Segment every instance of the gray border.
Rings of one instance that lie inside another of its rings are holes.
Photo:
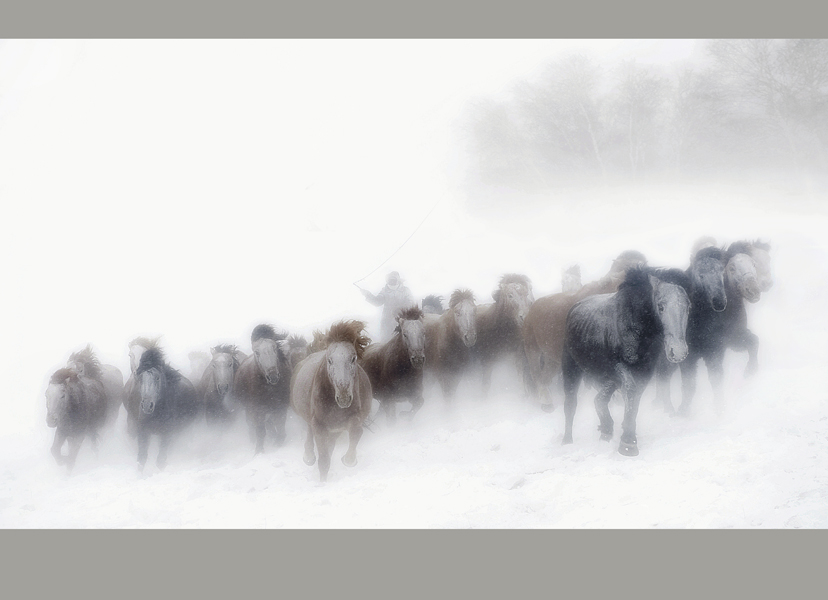
[[[800,597],[819,588],[816,578],[825,537],[822,531],[657,532],[637,531],[433,531],[429,532],[369,531],[219,531],[169,532],[3,531],[3,590],[12,598],[78,593],[96,596],[195,595],[248,596],[258,593],[314,598],[323,594],[405,596],[550,595],[562,593],[585,597],[625,594],[665,598],[705,595]],[[825,11],[812,1],[794,0],[786,2],[704,0],[679,4],[654,1],[547,3],[526,0],[498,3],[485,0],[398,2],[339,1],[269,2],[196,0],[152,1],[29,0],[0,8],[0,36],[10,38],[42,37],[231,38],[238,37],[335,38],[488,38],[818,37],[824,35]],[[151,575],[154,564],[170,565]]]

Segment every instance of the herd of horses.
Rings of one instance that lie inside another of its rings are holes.
[[[100,429],[113,424],[123,405],[127,416],[127,430],[137,442],[138,468],[144,470],[151,435],[159,436],[158,467],[163,469],[174,435],[200,418],[216,426],[232,422],[241,411],[246,415],[256,453],[262,452],[268,435],[277,446],[285,442],[287,410],[292,409],[307,425],[303,462],[318,465],[321,482],[327,479],[336,438],[347,430],[350,444],[342,460],[347,467],[357,465],[356,449],[364,428],[370,426],[372,402],[376,399],[390,424],[397,419],[397,402],[410,402],[411,408],[399,416],[411,419],[423,405],[424,377],[434,375],[445,400],[450,403],[464,375],[481,371],[481,397],[488,395],[494,366],[511,356],[528,396],[549,412],[562,391],[565,421],[563,444],[570,444],[580,382],[586,381],[599,390],[595,399],[601,440],[612,440],[614,424],[608,406],[616,390],[622,395],[625,409],[618,452],[629,457],[637,455],[636,418],[642,393],[655,374],[657,401],[670,413],[674,412],[669,381],[677,368],[681,370],[682,400],[677,413],[687,415],[695,392],[698,360],[705,361],[718,411],[723,408],[723,358],[727,348],[748,352],[747,375],[757,370],[758,337],[748,329],[745,302],[754,303],[772,286],[768,243],[741,240],[719,248],[712,239],[703,238],[693,248],[687,269],[651,267],[642,253],[631,250],[620,253],[605,276],[582,286],[578,267],[563,272],[563,291],[535,300],[530,279],[520,274],[504,274],[492,294],[493,302],[478,305],[470,289],[455,289],[444,309],[441,297],[431,296],[398,314],[395,335],[386,343],[372,344],[363,321],[343,320],[315,333],[311,342],[263,323],[252,330],[250,356],[231,343],[212,347],[209,363],[195,384],[169,364],[157,339],[139,337],[128,343],[131,372],[125,384],[119,369],[100,363],[90,346],[70,356],[67,366],[52,374],[47,389],[47,425],[56,429],[51,451],[57,461],[71,469],[85,437],[96,443]],[[68,439],[68,456],[61,451]]]

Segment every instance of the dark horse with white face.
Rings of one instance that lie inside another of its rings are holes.
[[[425,338],[424,315],[420,308],[414,306],[397,313],[397,325],[393,336],[388,342],[370,345],[365,351],[360,364],[368,375],[374,395],[384,410],[389,424],[396,420],[396,402],[411,401],[411,410],[402,414],[410,418],[421,408],[424,402],[423,395],[423,371],[425,360]]]
[[[487,397],[490,388],[492,372],[496,362],[500,357],[510,354],[517,357],[522,351],[522,329],[527,312],[534,301],[531,281],[525,275],[515,274],[506,274],[501,279],[498,287],[492,294],[495,304],[477,305],[476,313],[477,338],[472,355],[482,363],[482,396]]]
[[[210,423],[224,423],[230,420],[237,406],[234,394],[234,380],[241,363],[238,350],[235,345],[223,344],[211,348],[211,359],[204,372],[199,383],[198,390],[203,407],[206,421]]]
[[[51,452],[58,464],[66,464],[68,472],[72,470],[84,438],[88,436],[95,442],[100,428],[104,425],[107,412],[106,396],[102,385],[96,380],[89,378],[83,380],[74,369],[63,368],[56,371],[51,377],[46,391],[47,407],[46,423],[51,428],[56,429]],[[62,455],[62,446],[68,439],[68,455]]]
[[[123,398],[123,404],[127,414],[127,431],[134,438],[137,434],[137,428],[138,412],[140,404],[140,396],[136,377],[136,373],[143,353],[150,349],[159,348],[159,338],[155,338],[138,337],[128,342],[128,356],[130,364],[130,376],[124,385]]]
[[[724,376],[723,367],[724,353],[727,347],[748,351],[749,357],[746,374],[756,371],[758,339],[747,327],[747,319],[744,301],[757,302],[763,290],[771,287],[768,265],[764,263],[761,276],[749,246],[740,242],[732,244],[726,251],[713,247],[704,248],[698,252],[688,272],[693,274],[699,256],[706,262],[708,271],[715,271],[717,277],[709,277],[705,280],[694,277],[691,285],[690,292],[692,303],[687,334],[689,349],[688,359],[680,365],[682,380],[682,402],[679,408],[679,414],[688,415],[695,392],[698,360],[704,360],[713,390],[716,410],[721,411],[724,407],[723,380]],[[657,400],[662,402],[667,412],[673,412],[669,386],[675,366],[663,361],[658,364]]]
[[[426,347],[425,352],[425,369],[435,373],[442,388],[444,400],[452,400],[463,372],[468,368],[471,356],[471,349],[477,341],[476,306],[473,293],[467,289],[456,289],[451,296],[448,310],[438,317],[426,315],[425,324]]]
[[[363,423],[370,413],[373,398],[371,384],[367,374],[358,363],[370,341],[364,333],[365,323],[358,321],[342,321],[331,326],[326,335],[317,341],[326,348],[313,354],[298,364],[292,379],[290,401],[292,408],[308,425],[303,461],[308,465],[313,465],[316,460],[314,442],[319,453],[319,465],[320,481],[326,481],[336,440],[342,431],[349,431],[349,447],[342,459],[343,464],[350,467],[357,465],[356,449],[363,432]]]
[[[671,363],[683,361],[688,351],[685,337],[690,301],[685,290],[687,284],[684,272],[676,269],[650,269],[640,267],[629,270],[617,293],[592,296],[574,304],[567,317],[563,359],[564,403],[566,423],[563,444],[572,443],[572,428],[579,384],[584,375],[596,380],[600,390],[594,401],[600,421],[601,440],[611,440],[613,433],[613,422],[608,405],[614,391],[620,388],[624,396],[625,410],[619,452],[627,456],[637,456],[636,419],[641,394],[652,375],[658,355],[663,353]]]
[[[270,325],[262,324],[255,327],[251,335],[253,354],[242,363],[235,378],[236,396],[245,409],[251,433],[255,435],[255,450],[257,454],[263,452],[267,418],[269,414],[273,416],[272,422],[275,428],[276,444],[281,445],[286,437],[285,426],[289,404],[291,371],[289,360],[285,348],[287,336],[285,332],[277,331]]]
[[[166,465],[169,448],[173,436],[183,428],[193,422],[199,413],[199,407],[196,390],[190,381],[167,363],[162,351],[158,348],[150,348],[143,353],[135,373],[136,386],[138,390],[139,404],[137,412],[138,462],[139,470],[143,471],[147,459],[150,436],[155,433],[160,439],[159,450],[156,462],[159,469],[163,469]]]

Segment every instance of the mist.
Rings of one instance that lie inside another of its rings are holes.
[[[0,226],[0,259],[5,280],[2,362],[5,386],[0,423],[0,526],[18,527],[825,527],[828,473],[819,458],[825,437],[825,397],[826,199],[824,156],[810,150],[824,132],[824,121],[801,122],[783,145],[764,127],[766,149],[744,155],[759,131],[732,126],[725,141],[709,132],[719,121],[701,121],[679,170],[670,143],[668,92],[683,68],[705,73],[714,66],[706,40],[409,40],[123,41],[9,41],[0,43],[0,196],[7,213]],[[230,342],[249,354],[251,329],[264,322],[307,337],[341,318],[359,318],[378,336],[380,310],[366,303],[357,286],[378,292],[389,270],[398,270],[416,299],[470,287],[480,303],[489,302],[501,274],[515,272],[530,276],[536,298],[560,291],[562,269],[578,263],[585,283],[603,276],[619,251],[639,249],[652,265],[686,267],[693,241],[710,234],[722,245],[741,239],[771,240],[775,286],[747,310],[749,326],[760,338],[760,373],[743,378],[746,355],[730,352],[725,360],[728,413],[716,419],[705,369],[700,367],[695,413],[689,421],[671,419],[652,405],[653,386],[645,392],[639,416],[640,458],[625,459],[598,438],[591,390],[581,388],[573,446],[562,447],[563,409],[546,414],[526,399],[512,364],[499,365],[491,398],[481,405],[477,371],[462,382],[456,405],[447,409],[437,386],[428,380],[424,407],[413,421],[365,432],[353,470],[340,463],[345,441],[339,439],[327,486],[317,486],[317,471],[302,464],[303,422],[291,413],[286,444],[256,457],[242,418],[223,436],[197,427],[174,445],[166,471],[155,470],[153,441],[145,479],[137,478],[134,442],[126,436],[124,411],[96,455],[85,441],[71,477],[49,457],[44,393],[49,375],[88,342],[103,361],[128,373],[127,342],[139,335],[158,336],[172,365],[188,375],[188,353]],[[595,88],[596,141],[604,169],[581,138],[567,150],[556,137],[543,146],[521,105],[548,81],[549,69],[575,55],[588,56],[601,73]],[[661,80],[665,98],[650,121],[660,126],[638,138],[643,159],[630,161],[629,144],[608,116],[623,63]],[[492,113],[480,107],[501,109],[506,138],[478,135]]]

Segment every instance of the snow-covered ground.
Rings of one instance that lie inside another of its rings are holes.
[[[825,195],[749,185],[595,188],[539,198],[522,212],[490,208],[485,214],[446,200],[386,268],[400,269],[418,297],[433,292],[447,296],[454,287],[468,286],[486,302],[500,272],[525,272],[534,280],[536,296],[559,291],[561,268],[580,261],[585,283],[602,275],[615,255],[629,247],[643,251],[652,264],[685,267],[691,243],[702,234],[714,234],[723,242],[760,237],[771,240],[775,286],[749,309],[750,328],[760,337],[760,371],[748,381],[741,376],[747,356],[729,353],[726,362],[727,412],[717,418],[703,367],[691,419],[671,418],[653,403],[654,387],[645,391],[638,420],[640,456],[626,459],[617,452],[619,430],[611,443],[599,442],[592,390],[581,389],[572,446],[562,446],[563,410],[545,413],[525,399],[509,364],[499,366],[490,399],[480,401],[476,378],[463,382],[456,402],[449,410],[433,385],[417,418],[388,429],[381,416],[374,431],[365,433],[358,449],[359,464],[351,470],[340,463],[346,437],[339,440],[327,485],[318,484],[318,469],[302,463],[303,423],[291,412],[286,444],[255,457],[243,423],[222,435],[195,428],[176,443],[165,471],[159,473],[153,463],[157,442],[153,442],[145,478],[136,475],[134,442],[125,435],[123,417],[94,454],[87,442],[70,477],[48,455],[52,431],[45,426],[45,382],[57,358],[77,348],[56,346],[44,338],[22,372],[27,378],[3,404],[16,406],[0,430],[0,527],[95,527],[502,528],[819,528],[828,526],[828,416],[826,320],[828,249]],[[329,296],[343,316],[366,317],[375,329],[379,316],[346,284]],[[105,349],[103,358],[127,368],[117,346]],[[383,270],[368,279],[367,287],[381,286]],[[615,399],[610,406],[618,424],[623,406]],[[678,399],[678,377],[673,383],[674,400]],[[236,341],[245,350],[248,344],[242,335]]]

